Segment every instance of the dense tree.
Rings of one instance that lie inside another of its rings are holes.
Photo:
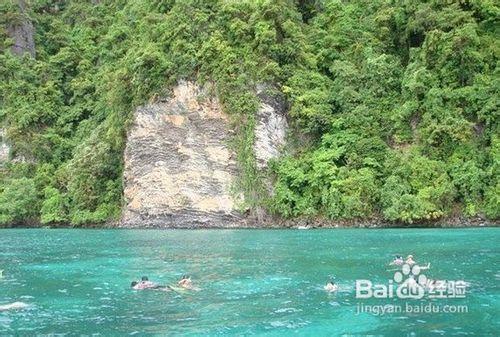
[[[11,179],[0,195],[0,224],[9,224],[28,223],[35,220],[38,214],[39,206],[39,201],[37,191],[34,183],[32,179],[25,178]]]
[[[12,147],[13,160],[0,173],[0,224],[37,220],[46,224],[68,222],[77,225],[102,222],[119,217],[122,200],[122,159],[126,130],[135,107],[151,98],[159,97],[181,77],[216,82],[216,91],[237,132],[233,143],[243,175],[238,184],[252,210],[264,207],[284,217],[310,216],[341,219],[381,216],[388,220],[410,222],[447,216],[458,209],[468,216],[483,215],[493,219],[499,218],[500,204],[498,113],[499,109],[498,30],[499,7],[493,1],[303,0],[254,0],[240,1],[158,0],[136,1],[7,0],[0,3],[0,119]],[[284,157],[273,164],[270,173],[257,170],[252,149],[257,101],[253,89],[257,83],[274,83],[286,96],[290,104],[291,135]],[[27,32],[33,23],[35,33],[26,53],[16,53],[14,28]],[[275,178],[274,195],[269,199],[260,178],[271,173]],[[28,204],[37,205],[26,210],[21,209]]]

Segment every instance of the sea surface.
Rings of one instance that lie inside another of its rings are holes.
[[[23,302],[28,306],[24,309],[0,311],[0,336],[70,335],[115,336],[212,336],[216,335],[317,336],[500,336],[500,230],[496,228],[474,228],[470,229],[357,229],[311,230],[80,230],[0,229],[0,270],[4,269],[0,284],[0,306],[14,302]],[[398,270],[387,265],[396,254],[405,255],[412,254],[420,265],[431,264],[430,269],[420,271],[431,279],[466,282],[465,292],[447,292],[445,298],[430,298],[427,292],[423,298],[356,298],[356,280],[368,280],[374,284],[385,285],[394,284],[394,273]],[[163,285],[174,284],[184,274],[189,274],[200,291],[135,291],[130,289],[130,282],[144,276]],[[336,293],[328,293],[322,288],[330,277],[340,286]],[[376,312],[382,307],[401,308],[400,312]],[[425,312],[425,307],[441,312]]]

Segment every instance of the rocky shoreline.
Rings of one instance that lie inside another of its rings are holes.
[[[153,217],[138,219],[134,222],[121,220],[110,221],[105,223],[91,223],[75,226],[64,223],[47,226],[35,221],[19,224],[14,224],[7,228],[76,228],[99,229],[211,229],[330,229],[353,228],[367,228],[371,229],[382,228],[461,228],[484,227],[500,227],[500,220],[489,220],[478,216],[474,217],[456,216],[426,221],[421,221],[413,223],[391,222],[378,218],[343,220],[330,220],[322,218],[306,218],[286,219],[275,217],[268,217],[261,221],[256,220],[249,217],[223,217],[219,216],[213,217],[191,216],[194,214],[187,214],[183,217],[176,216],[170,217]]]
[[[272,228],[352,228],[455,228],[478,227],[500,227],[500,221],[493,221],[478,217],[472,217],[470,218],[457,216],[459,217],[450,217],[434,220],[414,222],[415,223],[392,222],[379,218],[344,220],[336,220],[336,221],[321,219],[302,219],[284,220],[271,227]]]
[[[335,221],[323,219],[267,219],[261,223],[249,220],[245,222],[231,223],[226,223],[198,222],[189,224],[185,222],[177,223],[163,224],[157,221],[146,221],[141,224],[135,224],[133,225],[120,223],[117,225],[112,223],[109,227],[144,229],[312,229],[361,228],[456,228],[479,227],[500,227],[500,222],[496,221],[492,221],[477,217],[472,218],[460,217],[455,217],[451,218],[446,218],[433,221],[418,222],[410,224],[398,222],[390,222],[376,218],[370,219],[340,220]]]
[[[478,217],[470,217],[456,216],[430,221],[426,221],[416,222],[411,224],[399,222],[391,222],[378,218],[346,220],[332,220],[317,218],[301,218],[293,219],[273,218],[269,217],[259,222],[255,220],[242,218],[232,222],[230,218],[222,222],[215,222],[208,219],[205,221],[180,221],[166,222],[159,219],[147,219],[133,224],[120,221],[110,222],[103,225],[98,225],[82,226],[89,228],[111,228],[134,229],[319,229],[356,228],[457,228],[480,227],[500,227],[500,221],[493,221]]]
[[[349,228],[356,229],[418,228],[422,229],[429,228],[463,228],[500,227],[500,222],[475,219],[450,219],[431,222],[421,222],[409,224],[403,223],[394,223],[374,220],[356,221],[307,221],[302,220],[290,220],[273,223],[263,223],[259,224],[255,223],[236,223],[232,224],[228,223],[221,224],[205,223],[199,223],[188,224],[184,223],[178,224],[162,224],[158,222],[152,222],[137,224],[123,224],[117,221],[99,224],[91,223],[79,226],[75,226],[68,224],[60,224],[48,226],[34,223],[26,224],[19,224],[4,228],[34,228],[57,229],[140,229],[148,230],[151,229],[170,230],[175,229],[188,229],[192,230],[203,229],[267,229],[271,230],[276,229],[345,229]]]

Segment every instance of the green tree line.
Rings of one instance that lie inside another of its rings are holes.
[[[414,222],[460,214],[498,219],[500,211],[500,139],[498,129],[499,84],[498,59],[499,7],[493,0],[421,1],[389,0],[99,0],[26,0],[25,11],[20,11],[17,0],[5,0],[0,5],[0,119],[10,145],[12,160],[0,169],[0,226],[27,223],[86,225],[118,219],[122,204],[122,177],[125,136],[135,107],[154,97],[162,96],[180,79],[213,81],[224,110],[230,115],[237,132],[233,143],[243,174],[238,184],[250,208],[263,207],[280,217],[319,217],[332,220],[379,217],[392,221]],[[274,83],[288,98],[291,129],[283,157],[273,162],[268,172],[258,172],[252,150],[255,113],[259,105],[253,89],[257,83]],[[12,53],[13,39],[8,28],[26,16],[33,22],[36,57],[26,54],[21,57]],[[272,196],[267,196],[264,187],[254,181],[271,176],[274,183]]]

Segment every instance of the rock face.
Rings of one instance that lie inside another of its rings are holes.
[[[124,195],[126,203],[120,226],[129,227],[242,227],[254,225],[237,209],[242,197],[235,192],[234,183],[238,173],[235,156],[229,145],[233,133],[217,99],[209,93],[209,88],[203,88],[191,82],[181,82],[173,89],[172,96],[159,102],[140,107],[136,110],[133,124],[129,130],[125,154],[124,181]],[[258,123],[255,148],[260,167],[264,167],[269,159],[278,154],[275,144],[281,144],[284,139],[284,130],[279,130],[283,125],[283,109],[278,101],[273,101],[262,93],[262,105],[258,115]]]
[[[0,128],[0,166],[2,166],[9,160],[9,156],[10,148],[5,138],[5,130]]]
[[[261,106],[257,113],[257,124],[255,130],[255,139],[254,150],[257,162],[257,166],[261,169],[267,167],[269,160],[278,157],[281,149],[285,143],[286,131],[288,126],[285,114],[285,103],[283,97],[270,87],[263,85],[257,86],[257,94],[261,102]]]
[[[124,194],[127,203],[122,222],[125,226],[158,227],[236,226],[242,224],[243,219],[237,210],[236,199],[231,192],[233,181],[236,174],[236,165],[233,154],[228,147],[231,134],[228,124],[227,116],[223,113],[217,100],[208,94],[208,90],[191,83],[182,82],[173,91],[172,97],[165,101],[144,106],[136,110],[134,123],[129,131],[125,154],[125,187]]]
[[[19,18],[14,22],[10,23],[7,27],[7,32],[9,37],[13,39],[14,43],[11,48],[12,52],[17,56],[21,56],[26,53],[30,54],[33,57],[35,57],[34,29],[33,25],[27,13],[27,5],[25,0],[18,0]]]

